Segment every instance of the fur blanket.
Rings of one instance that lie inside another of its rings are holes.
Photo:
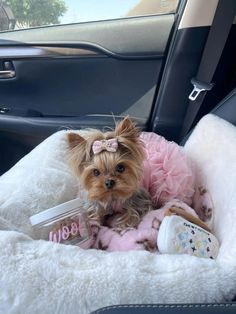
[[[28,220],[31,215],[74,198],[77,192],[77,184],[67,165],[65,131],[56,133],[43,142],[0,178],[0,313],[76,313],[85,314],[102,307],[117,304],[144,303],[175,303],[220,302],[232,299],[236,292],[236,247],[234,243],[236,236],[235,222],[236,218],[236,169],[235,165],[236,155],[236,128],[218,117],[208,115],[202,119],[185,145],[185,152],[198,163],[200,179],[212,195],[215,209],[214,213],[213,230],[221,244],[219,254],[216,260],[206,259],[185,255],[162,255],[145,251],[107,252],[93,249],[84,250],[74,246],[67,246],[36,239]]]

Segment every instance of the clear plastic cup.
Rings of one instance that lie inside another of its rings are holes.
[[[90,246],[90,242],[92,235],[87,216],[85,202],[78,198],[67,202],[41,212],[35,215],[30,217],[30,222],[34,229],[37,238],[64,244],[77,245],[83,248],[87,248]]]

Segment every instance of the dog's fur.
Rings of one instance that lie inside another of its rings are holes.
[[[136,227],[145,213],[153,208],[147,192],[140,188],[143,171],[143,162],[145,155],[142,142],[140,141],[138,127],[127,117],[115,125],[115,130],[106,132],[102,132],[98,130],[90,133],[88,137],[83,137],[76,133],[69,132],[67,136],[70,152],[70,161],[73,171],[77,175],[82,186],[88,192],[88,198],[93,204],[88,211],[90,218],[97,219],[101,224],[105,224],[115,214],[117,218],[112,226],[119,228]],[[116,152],[111,152],[104,150],[98,154],[94,154],[92,148],[94,141],[99,140],[106,140],[116,138],[118,142],[118,147]],[[112,180],[113,186],[109,188],[106,185],[107,180]]]

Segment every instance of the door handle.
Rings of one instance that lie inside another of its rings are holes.
[[[15,77],[16,74],[14,70],[4,70],[0,71],[0,79],[4,79],[11,78]]]

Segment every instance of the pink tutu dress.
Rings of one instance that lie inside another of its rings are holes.
[[[163,137],[151,132],[142,132],[140,136],[143,142],[146,153],[146,158],[144,162],[144,169],[143,186],[150,194],[154,206],[158,208],[162,206],[170,200],[177,199],[191,206],[195,189],[196,171],[191,160],[186,155],[183,151],[182,147],[173,142],[168,141]]]

